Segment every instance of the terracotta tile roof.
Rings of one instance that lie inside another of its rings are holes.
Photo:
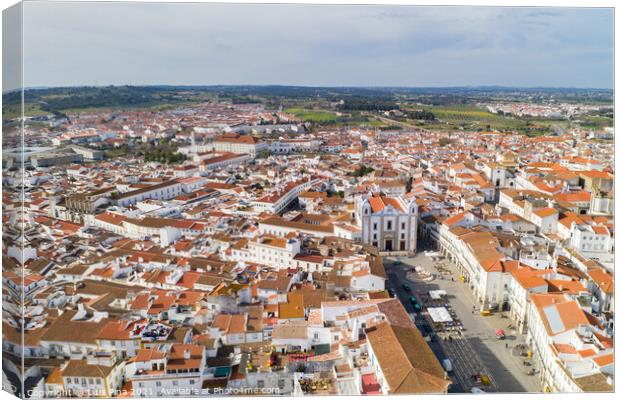
[[[593,281],[597,284],[604,293],[610,294],[614,294],[614,288],[613,277],[606,272],[606,271],[601,268],[597,268],[588,271],[588,274]]]
[[[244,333],[246,328],[245,315],[241,314],[218,314],[215,318],[212,324],[212,327],[218,328],[226,334],[235,334]]]
[[[540,273],[530,268],[522,268],[511,272],[515,279],[523,288],[527,289],[531,289],[535,287],[540,287],[545,286],[548,284],[543,278],[539,277]]]
[[[550,292],[561,292],[574,294],[578,294],[583,292],[587,292],[587,290],[580,282],[571,280],[548,280],[549,287],[548,290]]]
[[[196,369],[202,367],[202,360],[204,351],[204,347],[202,346],[191,344],[182,344],[174,343],[171,347],[166,365],[166,370],[171,371],[187,369]]]
[[[613,352],[608,354],[597,357],[594,357],[593,360],[599,367],[602,367],[613,363],[614,361],[614,356]]]
[[[453,225],[463,220],[463,219],[469,215],[469,212],[465,211],[458,214],[451,216],[442,222],[448,226],[449,226]]]
[[[373,214],[381,211],[389,205],[393,207],[396,211],[407,212],[403,208],[398,200],[394,198],[383,196],[371,196],[368,200],[371,207]]]
[[[445,393],[451,382],[445,378],[445,372],[417,329],[413,327],[403,327],[390,325],[387,321],[366,330],[367,341],[371,345],[389,387],[389,394],[438,393]]]
[[[139,349],[135,356],[131,360],[135,362],[145,362],[153,360],[161,360],[165,358],[165,354],[153,348],[148,349]]]
[[[95,364],[90,364],[85,360],[70,360],[67,365],[62,372],[62,377],[82,377],[105,378],[109,376],[112,371],[114,367]]]
[[[540,217],[543,218],[553,215],[558,213],[558,212],[555,208],[547,207],[545,208],[543,208],[535,210],[534,213],[535,214]]]

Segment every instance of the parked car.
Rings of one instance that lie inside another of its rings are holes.
[[[402,287],[405,291],[410,292],[411,290],[410,286],[406,283],[405,282],[402,286]]]
[[[471,389],[471,393],[478,394],[482,394],[486,393],[485,391],[477,387],[472,387]]]
[[[414,297],[416,296],[411,296],[409,299],[409,300],[412,305],[414,309],[414,311],[419,312],[421,311],[421,307],[419,303],[418,303],[416,298]]]
[[[394,289],[393,288],[389,288],[388,291],[389,295],[392,297],[396,297],[396,293]]]
[[[432,328],[427,324],[422,324],[421,327],[421,329],[424,335],[428,335],[428,334],[432,333]]]
[[[443,359],[442,361],[442,365],[446,372],[452,372],[453,369],[452,364],[450,359]]]

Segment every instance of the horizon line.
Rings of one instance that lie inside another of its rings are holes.
[[[290,87],[324,89],[478,89],[490,88],[503,89],[562,89],[585,90],[596,90],[613,91],[614,87],[590,87],[568,86],[522,86],[492,85],[462,85],[440,86],[405,86],[383,85],[310,85],[288,84],[160,84],[153,83],[149,84],[114,84],[92,85],[84,84],[80,85],[40,86],[32,86],[7,90],[1,93],[5,94],[18,91],[72,88],[94,88],[117,87],[171,87],[188,88],[192,87],[199,88],[228,87]]]

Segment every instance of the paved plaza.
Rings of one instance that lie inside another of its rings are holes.
[[[460,321],[463,328],[462,335],[450,334],[451,340],[442,338],[442,334],[437,334],[437,340],[429,343],[439,359],[449,358],[454,366],[450,376],[454,382],[451,392],[470,392],[473,386],[489,392],[539,392],[541,388],[537,375],[527,375],[531,367],[524,365],[524,358],[515,349],[515,345],[523,343],[524,338],[508,327],[510,319],[501,317],[499,313],[489,316],[480,315],[479,310],[473,311],[474,299],[466,284],[460,281],[455,266],[446,260],[434,261],[422,251],[413,257],[397,259],[401,262],[394,263],[395,258],[386,259],[386,268],[388,275],[388,287],[393,289],[409,313],[414,313],[413,307],[407,299],[413,294],[421,301],[424,308],[430,290],[444,290],[447,294],[444,301]],[[416,265],[435,275],[431,282],[422,280],[418,274],[412,271]],[[489,377],[489,384],[485,385],[471,378],[476,375],[485,375]],[[428,322],[428,317],[423,314],[416,314],[416,321],[419,326]],[[498,339],[495,333],[498,328],[504,329],[507,337],[503,340]],[[404,291],[402,285],[407,282],[411,288],[411,292]],[[442,263],[445,268],[445,275],[440,274]]]

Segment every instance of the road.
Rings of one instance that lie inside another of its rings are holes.
[[[468,392],[475,386],[490,392],[537,392],[541,390],[536,376],[528,376],[526,372],[530,368],[523,365],[523,359],[512,354],[512,348],[523,339],[507,328],[509,321],[498,316],[483,317],[478,313],[472,313],[473,297],[466,285],[458,280],[454,268],[452,275],[448,275],[443,279],[437,278],[430,282],[425,282],[420,279],[418,274],[411,272],[412,266],[420,266],[439,277],[440,275],[435,263],[422,252],[411,258],[399,258],[401,264],[395,265],[390,258],[385,260],[388,277],[388,287],[393,289],[409,313],[413,313],[413,308],[407,299],[414,293],[419,300],[427,296],[429,290],[444,290],[448,293],[447,302],[464,327],[463,336],[451,335],[453,340],[439,340],[428,343],[439,359],[450,358],[454,371],[449,375],[455,383],[449,392]],[[491,383],[487,386],[475,383],[471,377],[477,373],[489,376]],[[505,340],[496,339],[495,332],[497,328],[506,329],[507,335]],[[424,321],[424,313],[416,315],[416,325],[421,326]],[[404,290],[402,285],[407,282],[411,288],[411,293]],[[448,263],[442,260],[448,270],[452,268]]]

